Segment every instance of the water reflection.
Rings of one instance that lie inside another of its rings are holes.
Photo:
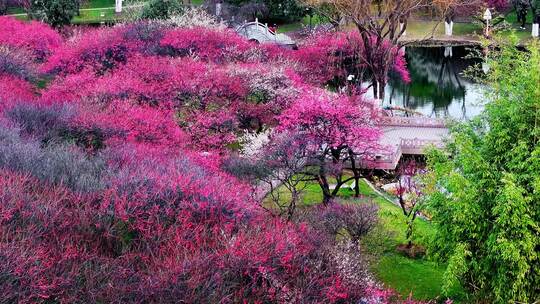
[[[451,117],[455,119],[466,120],[479,114],[482,109],[483,94],[485,89],[482,85],[476,84],[462,75],[463,71],[472,65],[478,63],[474,59],[465,58],[471,48],[465,47],[406,47],[406,56],[412,80],[410,84],[406,84],[396,77],[391,76],[386,90],[384,106],[405,107],[431,117]]]

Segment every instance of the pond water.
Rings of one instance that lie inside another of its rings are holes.
[[[482,111],[486,87],[474,82],[463,75],[464,70],[479,62],[466,56],[472,51],[470,47],[459,46],[461,47],[407,47],[405,51],[409,70],[412,81],[408,85],[396,77],[390,77],[389,83],[385,89],[384,106],[404,107],[421,113],[429,117],[451,118],[461,120],[467,120],[477,115]]]

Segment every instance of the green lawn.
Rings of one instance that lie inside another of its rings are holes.
[[[309,16],[303,17],[300,21],[292,23],[287,24],[279,25],[278,29],[278,33],[285,33],[294,31],[302,29],[304,27],[309,27],[309,25],[315,26],[319,24],[326,22],[317,15],[316,15],[311,18],[311,22]]]
[[[379,280],[405,297],[412,293],[414,299],[423,300],[441,298],[443,281],[444,265],[439,265],[423,258],[413,259],[404,256],[395,250],[398,245],[405,243],[405,236],[406,224],[401,209],[382,196],[373,191],[367,183],[361,181],[360,190],[363,197],[358,202],[374,201],[379,207],[380,225],[363,240],[363,249],[368,254],[376,258],[372,266],[372,270]],[[414,243],[425,246],[428,240],[435,232],[433,227],[427,220],[419,219],[415,223]],[[319,204],[322,200],[322,194],[317,183],[308,183],[302,197],[302,205],[298,208],[307,208]],[[450,291],[450,297],[455,299],[455,303],[466,303],[463,289],[459,286]],[[353,191],[347,188],[340,190],[339,196],[343,198],[349,198],[353,196]],[[280,189],[284,200],[288,197],[285,189]],[[269,199],[265,202],[268,208],[272,206]]]
[[[84,8],[101,8],[114,7],[115,5],[115,0],[90,0],[81,7]]]
[[[403,296],[407,296],[412,293],[414,299],[427,300],[434,299],[443,300],[446,298],[440,297],[440,289],[443,283],[442,275],[445,270],[444,266],[422,259],[416,260],[405,257],[401,255],[388,253],[382,256],[378,263],[373,270],[379,279],[396,290]],[[451,291],[451,298],[454,299],[454,303],[467,303],[466,296],[461,288],[457,287]]]
[[[75,24],[90,23],[98,23],[102,21],[107,22],[114,21],[116,17],[114,8],[102,8],[104,9],[80,11],[80,16],[75,16],[71,22]],[[103,17],[100,16],[103,14]]]
[[[7,12],[8,16],[10,14],[20,14],[25,13],[24,9],[21,7],[8,7]]]

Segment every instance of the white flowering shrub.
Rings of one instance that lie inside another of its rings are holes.
[[[370,286],[376,284],[376,280],[375,279],[369,270],[369,264],[364,255],[360,251],[359,245],[349,241],[344,241],[342,242],[337,242],[334,246],[329,249],[329,255],[336,268],[339,272],[345,283],[351,286]]]
[[[246,157],[253,156],[259,153],[262,149],[270,140],[270,135],[271,131],[267,130],[259,133],[250,132],[246,131],[240,139],[242,145],[241,154]]]
[[[277,105],[284,106],[299,96],[299,91],[294,86],[291,80],[285,75],[283,66],[267,65],[265,70],[249,68],[244,68],[231,70],[231,76],[236,76],[246,80],[248,83],[251,98],[253,102],[264,103],[273,102]]]
[[[175,15],[165,20],[159,22],[165,25],[170,26],[180,27],[187,28],[194,28],[198,27],[214,29],[224,29],[228,26],[224,22],[220,22],[201,8],[190,8],[185,10],[182,14]]]

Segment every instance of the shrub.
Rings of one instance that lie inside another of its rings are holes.
[[[31,61],[30,63],[27,55],[23,52],[13,50],[8,47],[4,47],[0,46],[0,75],[6,75],[13,76],[20,79],[27,81],[34,80],[36,76],[34,68]]]
[[[207,61],[219,63],[241,61],[244,53],[251,47],[249,43],[234,32],[230,30],[224,30],[220,31],[216,30],[201,28],[183,28],[170,31],[165,35],[161,42],[162,46],[166,48],[169,55],[182,57],[191,56]]]
[[[208,14],[207,12],[200,8],[189,8],[185,10],[184,9],[183,13],[170,16],[168,19],[161,21],[161,23],[170,26],[185,28],[204,28],[218,30],[223,30],[228,26],[223,22],[218,22],[213,16]]]
[[[0,113],[4,108],[8,108],[13,105],[17,102],[22,101],[30,101],[35,99],[32,86],[27,82],[21,79],[16,78],[12,76],[6,76],[0,75]]]
[[[9,109],[5,112],[5,116],[17,124],[21,130],[25,135],[41,137],[45,137],[44,131],[46,133],[65,127],[75,115],[75,111],[74,107],[57,105],[49,107],[44,107],[33,104],[24,103],[20,103]]]
[[[132,24],[125,25],[125,29],[122,34],[125,41],[140,42],[140,52],[144,54],[155,55],[160,51],[159,46],[160,41],[163,37],[165,30],[164,26],[158,23],[154,22],[139,21]]]
[[[303,302],[316,303],[320,302],[333,303],[350,302],[356,295],[353,288],[346,287],[340,276],[339,272],[332,260],[320,246],[316,236],[313,232],[306,229],[297,229],[279,222],[270,222],[252,230],[240,233],[232,238],[224,240],[225,244],[223,251],[218,254],[216,263],[222,266],[217,269],[207,267],[208,260],[203,256],[195,266],[199,280],[195,284],[201,288],[200,292],[206,301],[214,302],[224,298],[230,299],[234,302],[243,301],[251,302],[259,300],[276,303]],[[214,288],[215,284],[220,288]]]
[[[378,224],[378,206],[372,203],[335,202],[326,206],[322,206],[315,210],[314,213],[307,216],[309,218],[301,217],[305,220],[307,219],[311,224],[320,230],[325,231],[332,237],[334,237],[345,232],[347,237],[349,237],[353,243],[357,244],[360,239],[371,231]]]
[[[123,37],[124,27],[119,28],[88,30],[83,35],[73,38],[73,40],[57,49],[42,68],[44,72],[63,74],[77,73],[85,69],[90,69],[99,75],[101,75],[127,62],[129,56],[139,49],[140,45],[140,41],[129,41]]]
[[[98,126],[96,122],[86,123],[80,122],[79,116],[89,117],[88,113],[81,112],[77,106],[71,105],[63,105],[55,104],[51,106],[47,106],[24,103],[20,103],[7,110],[5,116],[18,125],[21,130],[23,135],[35,137],[40,139],[43,145],[47,146],[61,143],[75,144],[89,152],[95,152],[105,147],[105,140],[113,136],[115,130],[111,128],[105,130],[105,126]]]
[[[77,149],[64,144],[52,145],[42,148],[39,142],[31,139],[25,140],[21,138],[17,129],[11,128],[4,124],[0,134],[0,168],[4,168],[20,172],[29,173],[43,181],[49,182],[55,184],[62,184],[72,189],[88,192],[103,189],[104,185],[103,175],[104,175],[105,163],[98,157],[89,157]]]

